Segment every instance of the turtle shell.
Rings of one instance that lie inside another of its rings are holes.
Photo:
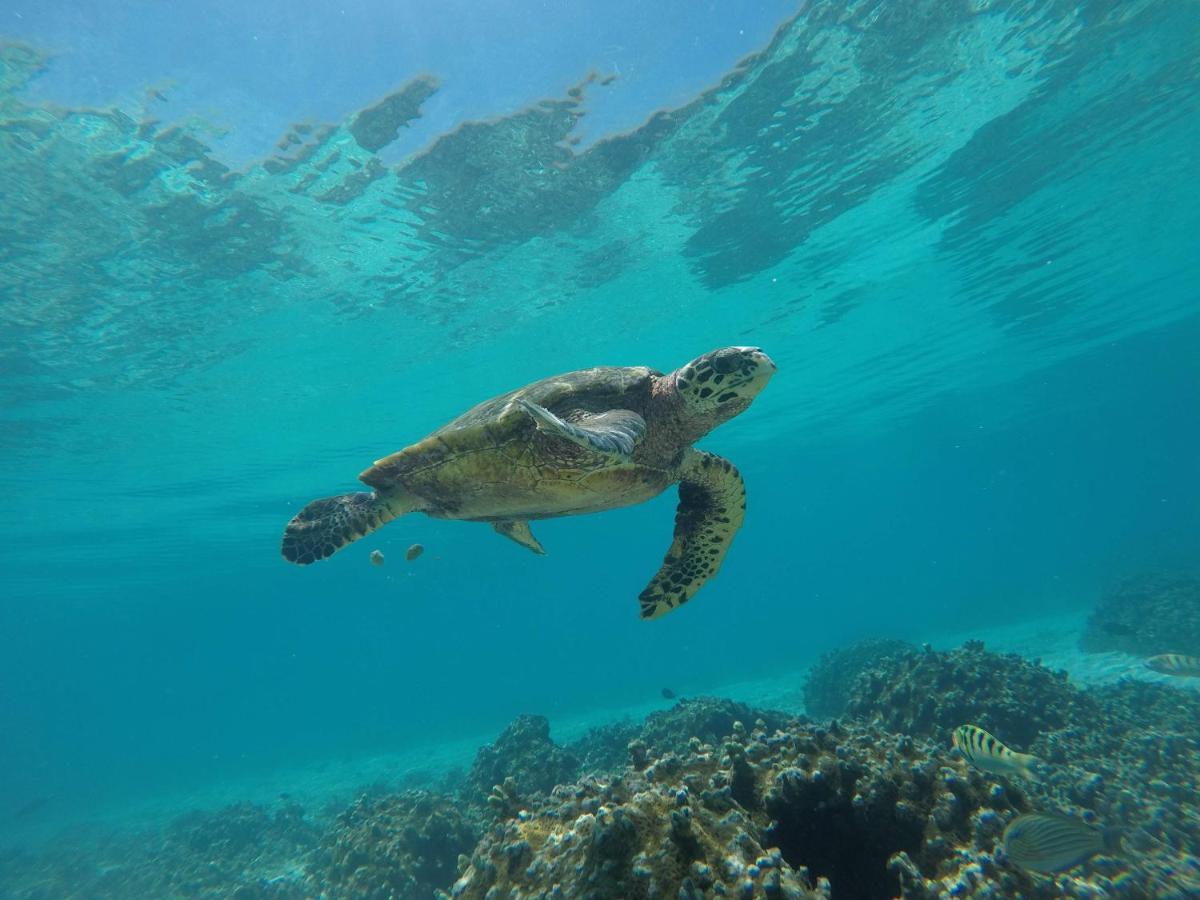
[[[432,514],[483,519],[503,519],[518,515],[540,517],[586,511],[572,506],[571,494],[582,491],[605,493],[620,485],[582,484],[589,472],[609,465],[572,443],[540,433],[529,415],[512,401],[519,396],[569,420],[583,412],[599,413],[614,409],[630,409],[646,415],[653,382],[660,373],[645,367],[596,367],[546,378],[477,405],[418,442],[379,461],[360,475],[360,480],[382,493],[403,489],[420,497]]]

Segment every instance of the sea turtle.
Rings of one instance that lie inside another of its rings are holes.
[[[490,522],[496,531],[536,553],[545,552],[530,530],[530,520],[588,513],[637,504],[655,497],[676,481],[680,485],[674,539],[659,572],[640,595],[641,618],[654,619],[688,601],[718,569],[744,517],[745,489],[739,472],[729,461],[691,446],[713,428],[745,410],[777,369],[771,359],[756,347],[727,347],[707,353],[666,375],[646,367],[596,367],[547,378],[477,405],[421,441],[379,460],[358,477],[373,490],[322,498],[309,503],[287,524],[282,543],[283,557],[299,565],[314,563],[399,516],[418,510],[438,518]]]

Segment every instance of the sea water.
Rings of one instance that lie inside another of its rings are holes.
[[[869,634],[924,640],[1082,614],[1113,580],[1142,569],[1194,567],[1200,551],[1200,188],[1200,35],[1193,3],[984,1],[694,7],[470,10],[369,7],[190,11],[15,8],[0,20],[0,241],[0,480],[0,835],[19,843],[92,821],[127,823],[283,792],[317,799],[356,780],[467,766],[476,747],[521,712],[547,714],[557,734],[664,706],[661,690],[766,698],[799,711],[799,674],[820,652]],[[357,473],[480,401],[550,374],[598,365],[646,365],[665,372],[716,346],[761,345],[780,370],[752,407],[699,444],[737,464],[748,487],[747,519],[719,575],[687,606],[656,622],[639,622],[637,598],[670,544],[675,492],[633,509],[534,523],[548,556],[538,558],[480,525],[409,515],[311,568],[288,566],[278,554],[282,526],[309,499],[355,489]]]

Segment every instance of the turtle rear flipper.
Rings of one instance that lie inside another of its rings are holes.
[[[682,465],[674,539],[660,570],[640,596],[641,619],[654,619],[687,602],[717,572],[734,537],[743,522],[745,506],[745,487],[738,470],[724,458],[690,448],[685,453]]]
[[[496,532],[508,538],[539,555],[545,555],[545,550],[533,534],[527,520],[506,520],[493,522],[493,527]]]
[[[544,433],[556,435],[600,454],[625,460],[632,454],[637,442],[644,434],[646,427],[645,419],[636,412],[624,409],[611,410],[603,413],[584,413],[570,423],[543,407],[519,397],[514,401],[533,418],[538,429]]]
[[[398,510],[374,492],[354,492],[319,499],[309,503],[287,524],[282,542],[281,553],[289,561],[302,566],[330,556],[345,545],[371,532],[400,515],[404,510]]]

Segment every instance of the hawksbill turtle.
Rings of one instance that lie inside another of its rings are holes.
[[[744,411],[776,371],[776,365],[757,347],[726,347],[703,355],[667,375],[646,367],[597,367],[549,377],[477,405],[422,440],[375,462],[358,477],[373,490],[322,498],[309,503],[286,526],[281,547],[285,559],[303,565],[319,560],[398,517],[417,510],[438,518],[490,522],[497,532],[540,555],[545,552],[529,527],[531,520],[590,513],[642,503],[678,482],[679,496],[673,541],[660,569],[639,597],[642,619],[654,619],[686,603],[717,571],[744,517],[745,488],[738,470],[726,459],[694,448],[694,443],[720,424]]]

